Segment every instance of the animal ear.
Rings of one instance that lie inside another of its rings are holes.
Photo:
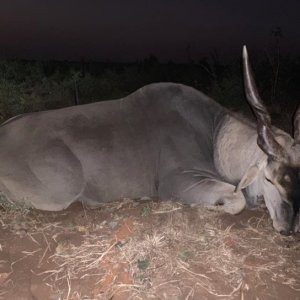
[[[260,171],[266,166],[267,162],[267,160],[263,160],[252,166],[248,169],[238,184],[235,189],[235,193],[240,191],[250,185],[256,178],[259,174]]]

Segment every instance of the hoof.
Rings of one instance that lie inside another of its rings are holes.
[[[246,207],[246,201],[242,193],[240,192],[239,192],[223,199],[223,207],[224,211],[228,213],[233,215],[238,214]]]

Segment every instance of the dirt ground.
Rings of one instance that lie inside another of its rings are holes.
[[[266,210],[245,211],[237,216],[231,216],[218,211],[190,208],[176,203],[149,201],[134,201],[125,199],[119,202],[104,205],[98,209],[90,210],[78,203],[61,212],[45,212],[2,205],[0,209],[0,299],[30,299],[34,300],[91,299],[179,299],[300,299],[300,234],[288,237],[282,236],[275,232]]]

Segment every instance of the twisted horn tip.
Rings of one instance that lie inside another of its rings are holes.
[[[243,46],[243,51],[242,52],[243,54],[242,55],[244,59],[247,59],[248,57],[248,53],[246,45]]]

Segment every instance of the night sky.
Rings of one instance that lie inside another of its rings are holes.
[[[249,48],[261,50],[271,48],[274,41],[270,32],[277,27],[281,28],[283,36],[280,40],[281,53],[300,54],[300,0],[275,0],[271,1],[257,0],[242,1],[238,0],[148,0],[113,0],[107,1],[93,0],[0,0],[0,57],[8,58],[13,57],[35,59],[61,59],[74,60],[83,59],[121,61],[135,61],[154,54],[162,61],[171,60],[181,62],[191,59],[196,60],[215,51],[222,57],[234,57],[240,55],[242,44],[247,44]]]

